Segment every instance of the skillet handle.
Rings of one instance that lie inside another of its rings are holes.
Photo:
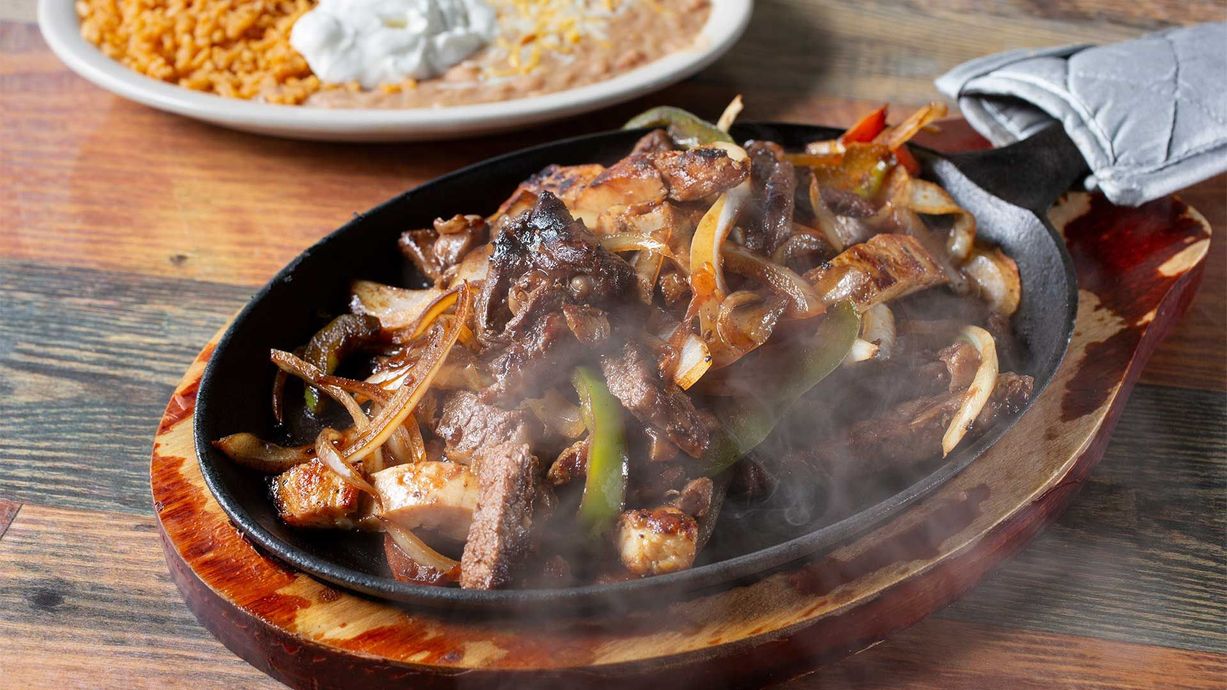
[[[1060,124],[1055,124],[1026,139],[1002,148],[951,155],[947,157],[966,177],[986,191],[1009,203],[1032,211],[1041,217],[1045,216],[1050,206],[1070,187],[1089,173],[1089,167],[1078,149]]]

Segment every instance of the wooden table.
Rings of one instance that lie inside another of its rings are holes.
[[[352,214],[426,178],[484,157],[557,136],[612,126],[650,103],[669,102],[713,114],[737,91],[748,99],[747,117],[847,124],[871,102],[920,103],[934,96],[930,78],[962,60],[1004,48],[1120,39],[1166,25],[1225,17],[1219,2],[1000,2],[985,10],[970,2],[760,0],[749,34],[728,56],[694,79],[659,95],[562,125],[452,144],[347,146],[279,141],[228,132],[145,109],[101,92],[69,73],[47,50],[32,22],[33,0],[0,1],[0,687],[147,687],[192,682],[209,687],[270,687],[277,684],[229,653],[194,621],[167,576],[152,516],[147,475],[150,439],[172,387],[201,345],[280,265]],[[1065,516],[963,600],[879,646],[789,683],[788,687],[1024,687],[1029,686],[1222,687],[1227,665],[1227,252],[1216,236],[1200,293],[1183,322],[1155,355],[1136,388],[1104,459]],[[1183,194],[1220,233],[1227,224],[1227,177],[1218,177]]]

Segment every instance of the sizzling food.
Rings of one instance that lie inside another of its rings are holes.
[[[945,110],[932,104],[892,127],[877,110],[838,138],[789,152],[769,140],[735,143],[727,133],[736,105],[714,126],[676,108],[650,111],[631,123],[655,127],[614,165],[550,166],[521,184],[491,217],[460,214],[403,234],[399,247],[430,284],[418,289],[356,281],[350,313],[339,315],[294,353],[275,350],[274,414],[279,423],[300,412],[312,437],[282,438],[283,446],[241,432],[214,443],[233,460],[271,475],[271,495],[284,522],[300,528],[383,531],[390,570],[402,580],[479,589],[567,585],[670,573],[765,543],[851,508],[834,505],[865,488],[913,479],[973,436],[1019,410],[1031,394],[1032,378],[1008,370],[1019,357],[1009,323],[1021,293],[1017,267],[1002,251],[976,240],[975,220],[939,187],[922,179],[905,142]]]

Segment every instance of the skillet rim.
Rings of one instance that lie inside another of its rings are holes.
[[[425,182],[360,213],[301,252],[255,293],[235,316],[216,345],[200,381],[193,421],[193,437],[197,461],[206,485],[231,522],[261,550],[314,577],[358,593],[399,604],[414,604],[433,609],[479,614],[522,611],[526,607],[548,603],[562,613],[627,608],[642,600],[677,600],[764,577],[788,565],[843,543],[895,516],[960,473],[1009,431],[1048,387],[1068,352],[1077,310],[1077,284],[1071,258],[1064,243],[1043,214],[1011,206],[1036,218],[1056,247],[1066,280],[1066,303],[1059,355],[1041,379],[1037,373],[1033,394],[1008,424],[997,426],[926,475],[893,494],[851,515],[770,547],[677,572],[621,582],[546,589],[476,590],[413,584],[352,569],[283,541],[263,527],[246,509],[244,502],[229,490],[217,462],[229,462],[213,446],[204,431],[211,407],[209,394],[212,378],[221,376],[214,366],[240,326],[277,285],[291,280],[302,261],[349,232],[361,231],[366,218],[398,203],[403,197],[522,158],[568,147],[627,139],[627,149],[645,130],[609,130],[552,141],[479,161]],[[737,141],[752,139],[740,133],[791,132],[813,138],[839,134],[841,129],[800,123],[758,122],[734,125]],[[950,163],[946,156],[925,147],[912,146],[930,172],[930,162]]]

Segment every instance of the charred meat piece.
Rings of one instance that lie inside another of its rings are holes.
[[[499,339],[506,342],[504,346],[492,348],[488,356],[487,369],[493,377],[493,383],[481,393],[485,401],[507,400],[512,405],[518,397],[532,397],[542,390],[549,388],[565,377],[582,351],[575,344],[561,309],[566,295],[553,285],[540,285],[524,297],[522,303],[514,298],[520,291],[513,286],[510,302],[517,311],[508,323]]]
[[[506,401],[510,404],[522,397],[535,397],[545,390],[565,380],[569,371],[582,352],[571,339],[563,316],[558,312],[552,312],[544,315],[537,321],[527,337],[513,342],[495,353],[489,361],[487,367],[494,379],[493,383],[481,392],[482,399],[492,402]]]
[[[384,534],[384,553],[390,572],[396,580],[436,586],[446,586],[456,581],[458,568],[453,568],[447,572],[443,572],[419,563],[400,549],[390,535]]]
[[[410,259],[424,275],[439,285],[444,283],[449,269],[459,264],[471,249],[485,244],[488,236],[488,225],[480,215],[456,215],[449,219],[435,219],[432,229],[414,230],[403,233],[398,244],[403,253]]]
[[[572,444],[562,451],[551,465],[547,472],[547,481],[554,486],[560,486],[586,477],[587,470],[589,442],[586,438]]]
[[[609,389],[622,405],[644,424],[662,431],[673,444],[692,457],[699,458],[707,447],[710,437],[708,421],[695,407],[691,399],[673,383],[662,379],[652,361],[641,346],[627,342],[619,352],[601,357],[601,368]]]
[[[861,219],[872,217],[878,210],[878,206],[864,196],[832,185],[819,185],[819,190],[821,201],[832,214],[838,217]]]
[[[470,460],[484,448],[490,448],[507,443],[522,444],[530,443],[533,435],[533,426],[529,416],[521,410],[507,410],[481,401],[478,394],[463,390],[458,390],[448,394],[443,403],[439,421],[434,433],[446,442],[446,451],[450,459],[464,462]]]
[[[573,301],[597,306],[626,299],[635,279],[632,268],[625,261],[604,249],[581,222],[574,220],[560,199],[549,192],[544,192],[533,209],[513,223],[494,240],[487,279],[478,303],[479,326],[485,338],[497,337],[512,316],[506,301],[511,285],[530,271],[540,272],[540,281],[582,296]]]
[[[965,390],[969,387],[980,363],[980,357],[974,346],[963,340],[959,340],[938,352],[938,357],[945,365],[949,380],[948,387],[951,392]]]
[[[932,255],[913,237],[896,234],[879,234],[862,243],[848,248],[829,262],[807,273],[806,277],[814,282],[823,301],[829,304],[850,298],[861,312],[876,304],[898,298],[916,291],[947,282],[946,275]]]
[[[659,171],[653,163],[653,154],[629,155],[606,169],[593,179],[583,191],[577,195],[572,206],[576,213],[593,220],[602,212],[613,207],[655,204],[664,201],[670,193]]]
[[[529,546],[534,502],[537,492],[538,463],[527,444],[508,443],[483,450],[477,466],[479,491],[476,507],[461,559],[461,586],[470,589],[494,589],[508,586]]]
[[[611,327],[605,312],[597,308],[581,305],[565,304],[561,307],[566,324],[576,339],[585,344],[594,344],[606,340],[610,334]]]
[[[477,478],[465,465],[449,462],[424,461],[391,467],[372,474],[370,481],[383,499],[383,516],[409,529],[425,529],[457,541],[463,540],[467,535],[477,500]]]
[[[911,465],[942,456],[941,439],[954,414],[962,403],[963,395],[959,392],[925,397],[903,403],[879,417],[854,424],[848,431],[841,458],[840,444],[831,444],[819,453],[829,462],[843,460],[859,467],[854,470],[856,475],[869,474],[885,470],[905,470]],[[977,429],[987,428],[1002,416],[1017,413],[1030,396],[1033,385],[1033,377],[1006,372],[999,375],[991,397],[974,423]]]
[[[754,141],[747,145],[746,150],[751,159],[751,181],[753,192],[753,207],[751,219],[745,228],[745,245],[749,250],[760,254],[769,255],[791,235],[795,206],[796,178],[795,169],[784,157],[784,149],[774,142]]]
[[[696,201],[727,190],[741,183],[748,177],[750,171],[747,161],[733,160],[724,149],[712,147],[700,147],[682,151],[669,151],[653,154],[650,159],[664,181],[670,199],[681,202]]]
[[[354,517],[359,508],[361,493],[347,484],[317,459],[303,464],[297,465],[277,476],[272,483],[272,496],[280,517],[286,524],[301,527],[350,529],[354,527]]]
[[[635,302],[633,269],[625,261],[604,249],[579,221],[574,220],[558,198],[546,192],[532,211],[511,225],[495,239],[488,277],[477,305],[480,336],[489,347],[486,356],[494,382],[483,394],[483,400],[492,401],[528,396],[568,376],[577,358],[585,352],[574,339],[562,309],[568,304],[607,310]]]
[[[606,169],[597,163],[569,166],[549,165],[519,185],[516,190],[500,207],[494,216],[498,217],[515,216],[534,205],[541,194],[548,192],[558,197],[569,207],[573,206],[579,194],[583,192],[590,183]]]
[[[633,574],[641,576],[662,574],[687,569],[693,564],[697,552],[698,526],[694,518],[677,508],[665,506],[650,510],[644,509],[626,511],[620,516],[617,524],[616,539],[621,563]]]
[[[702,518],[710,512],[713,502],[714,483],[710,477],[699,477],[689,481],[679,493],[672,503],[672,505],[688,515],[697,518]]]
[[[662,129],[657,129],[650,132],[639,139],[634,146],[630,155],[643,154],[649,154],[675,150],[675,147],[672,139],[666,130]]]

